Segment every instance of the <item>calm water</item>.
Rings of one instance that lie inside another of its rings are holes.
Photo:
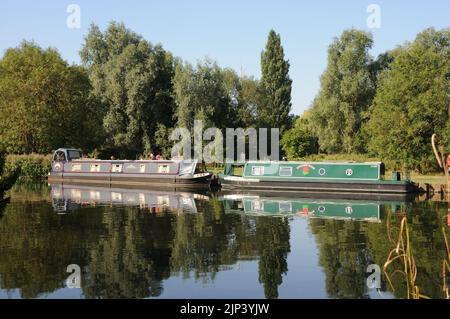
[[[443,232],[449,233],[448,220],[448,204],[444,202],[418,201],[411,202],[370,200],[306,199],[299,197],[271,198],[256,194],[248,196],[227,193],[211,194],[177,193],[173,192],[49,186],[19,184],[10,192],[11,200],[0,212],[0,298],[403,298],[407,297],[406,283],[401,273],[395,270],[402,270],[400,259],[388,268],[393,287],[382,273],[380,291],[367,288],[367,265],[378,264],[382,268],[390,252],[396,245],[402,217],[407,217],[410,242],[417,268],[416,284],[424,295],[435,298],[444,298],[442,264],[447,255]],[[81,270],[81,288],[67,288],[66,281],[68,276],[67,265],[78,264]]]

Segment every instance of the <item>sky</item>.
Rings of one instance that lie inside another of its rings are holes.
[[[267,39],[268,32],[273,29],[280,34],[286,57],[290,62],[290,76],[293,80],[292,95],[292,113],[300,114],[309,107],[320,87],[320,77],[326,66],[328,45],[346,29],[352,27],[373,33],[374,46],[369,53],[375,57],[381,53],[413,40],[418,33],[428,27],[439,29],[450,27],[450,0],[411,1],[401,0],[380,1],[372,0],[313,1],[263,0],[235,0],[219,1],[205,0],[177,1],[99,0],[95,1],[67,0],[42,1],[2,0],[0,4],[0,56],[8,47],[16,47],[23,40],[34,40],[39,46],[56,48],[64,59],[71,63],[80,63],[79,52],[91,23],[96,23],[103,31],[111,20],[121,22],[154,44],[159,43],[167,50],[186,61],[194,63],[206,57],[217,61],[220,66],[232,68],[242,75],[261,77],[260,56]],[[71,3],[80,7],[80,28],[68,28],[67,20],[74,11],[66,11]],[[369,23],[376,13],[367,8],[373,4],[378,5],[379,11],[379,28]]]

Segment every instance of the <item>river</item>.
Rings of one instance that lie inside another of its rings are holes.
[[[444,236],[450,232],[448,202],[367,199],[307,198],[303,195],[274,197],[255,194],[211,193],[194,193],[158,190],[135,190],[53,185],[41,183],[18,183],[9,193],[10,201],[0,209],[0,298],[378,298],[407,298],[413,286],[419,287],[421,295],[432,298],[445,298],[444,281],[449,285],[450,274],[444,279],[442,273],[443,261],[448,258]],[[412,287],[401,272],[404,268],[404,259],[398,258],[383,271],[383,266],[399,240],[401,221],[407,217],[401,237],[406,239],[406,230],[417,273]],[[371,287],[367,279],[372,273],[376,278]]]

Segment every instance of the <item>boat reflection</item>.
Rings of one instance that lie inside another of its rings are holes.
[[[407,201],[380,200],[382,198],[368,199],[342,199],[324,195],[319,198],[315,195],[307,199],[304,194],[295,196],[292,193],[288,195],[275,197],[264,194],[250,193],[246,194],[230,193],[205,194],[176,191],[123,188],[96,187],[91,186],[54,184],[50,184],[52,203],[55,211],[59,213],[65,213],[85,207],[106,206],[130,206],[149,210],[155,213],[166,211],[178,213],[185,212],[197,213],[196,200],[208,200],[212,197],[218,198],[222,203],[226,213],[244,213],[248,215],[299,216],[313,218],[327,218],[351,220],[380,221],[382,217],[382,208],[387,205],[391,206],[393,211],[400,209]]]
[[[121,188],[99,187],[76,185],[50,184],[51,188],[51,197],[54,210],[59,213],[66,213],[83,207],[98,206],[127,206],[138,207],[142,209],[147,209],[155,213],[161,212],[169,210],[176,213],[187,212],[193,213],[197,212],[195,200],[208,200],[208,196],[201,194],[185,192],[142,189]]]
[[[287,197],[269,197],[256,195],[225,194],[221,197],[224,204],[225,210],[229,212],[238,212],[250,215],[292,216],[299,216],[311,218],[323,218],[380,222],[382,218],[382,212],[384,207],[388,205],[391,206],[392,211],[400,210],[402,206],[408,203],[405,201],[394,201],[358,200],[325,198],[319,199],[315,198]]]

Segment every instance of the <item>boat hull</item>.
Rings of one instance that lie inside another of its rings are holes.
[[[419,192],[419,188],[415,184],[406,181],[402,182],[380,181],[348,181],[344,182],[338,181],[289,181],[263,180],[262,179],[254,180],[247,178],[225,178],[220,179],[222,188],[226,189],[257,190],[275,192],[306,192],[311,193],[316,192],[339,193],[355,193],[402,194],[415,193]]]
[[[211,182],[212,174],[202,174],[202,176],[186,177],[176,177],[178,176],[160,178],[156,177],[137,176],[122,174],[120,176],[105,174],[104,175],[98,174],[50,174],[48,177],[48,181],[52,183],[77,184],[81,185],[104,186],[114,186],[141,187],[145,188],[149,187],[153,188],[157,187],[170,188],[197,189],[205,189],[209,188]]]

